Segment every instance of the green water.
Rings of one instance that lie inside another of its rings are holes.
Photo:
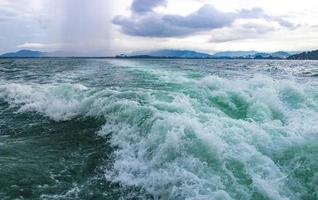
[[[274,200],[318,200],[318,61],[260,61],[238,60],[166,60],[77,59],[0,59],[0,199],[41,199],[45,200],[58,199],[151,199]]]

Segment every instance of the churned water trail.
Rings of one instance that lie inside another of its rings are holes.
[[[318,88],[316,76],[318,62],[296,61],[202,60],[168,60],[70,59],[1,59],[0,67],[0,199],[179,199],[206,199],[297,200],[304,199],[313,200],[318,198]]]

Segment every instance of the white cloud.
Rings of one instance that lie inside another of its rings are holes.
[[[172,14],[186,16],[198,9],[204,4],[212,4],[219,10],[225,12],[236,12],[243,9],[250,9],[258,7],[265,11],[267,16],[259,19],[253,22],[239,24],[240,20],[234,23],[232,27],[227,27],[216,30],[187,35],[186,37],[176,37],[164,39],[160,38],[153,38],[149,40],[142,37],[133,37],[121,34],[117,27],[113,31],[120,42],[119,49],[129,46],[130,47],[125,49],[140,49],[140,44],[144,44],[142,48],[171,48],[194,49],[210,52],[224,50],[247,50],[254,49],[264,51],[289,50],[302,50],[318,48],[318,30],[312,26],[317,25],[318,13],[318,1],[314,0],[293,1],[287,0],[282,0],[278,1],[274,0],[261,1],[249,0],[229,0],[225,1],[217,0],[169,0],[166,7],[160,7],[153,10],[162,15],[170,15]],[[123,6],[119,13],[120,15],[129,16],[129,6]]]
[[[152,38],[136,37],[123,34],[117,26],[111,24],[111,20],[114,16],[133,17],[137,14],[132,12],[131,7],[133,0],[118,0],[114,1],[96,0],[21,0],[17,1],[9,0],[0,0],[0,53],[17,50],[21,48],[32,48],[41,49],[85,51],[89,54],[113,54],[120,52],[144,49],[172,48],[193,49],[211,52],[221,50],[255,49],[260,50],[302,50],[318,48],[318,30],[315,26],[318,18],[318,1],[314,0],[291,1],[287,0],[268,0],[264,1],[246,0],[176,0],[158,1],[159,7],[151,7],[151,9],[160,16],[183,16],[183,22],[188,15],[196,11],[205,4],[211,4],[219,11],[223,13],[236,13],[243,9],[249,10],[256,7],[262,8],[268,17],[261,17],[255,21],[240,19],[233,22],[231,26],[221,27],[217,30],[196,31],[195,34],[190,33],[181,37],[177,35],[170,38]],[[287,21],[300,26],[296,29],[281,28],[288,25]],[[139,17],[145,17],[141,12]],[[142,2],[151,0],[138,0]]]
[[[234,22],[241,19],[262,19],[272,23],[276,23],[285,28],[293,29],[297,27],[292,23],[279,16],[269,16],[262,8],[243,9],[232,12],[224,12],[217,9],[212,5],[208,4],[205,4],[197,10],[187,15],[161,14],[153,10],[153,8],[149,9],[145,15],[143,11],[129,17],[119,16],[114,17],[113,23],[119,26],[124,34],[135,36],[160,38],[158,37],[184,37],[206,31],[218,29],[225,27],[231,27]],[[141,0],[134,0],[133,5],[134,5]],[[251,31],[255,31],[257,27],[253,26]],[[249,27],[248,25],[243,28],[248,31]],[[262,34],[263,30],[261,30],[257,33]],[[157,4],[151,5],[156,6]]]
[[[57,44],[59,43],[53,44],[37,43],[30,43],[26,42],[28,43],[24,43],[16,46],[19,48],[33,49],[42,50],[54,50],[59,48],[64,44]]]
[[[209,41],[209,42],[214,43],[219,43],[230,42],[234,41],[241,40],[241,41],[246,40],[258,38],[263,38],[270,33],[274,31],[278,31],[281,27],[278,24],[272,23],[262,19],[256,19],[250,20],[243,19],[245,20],[239,20],[233,24],[233,26],[211,32],[211,37]]]

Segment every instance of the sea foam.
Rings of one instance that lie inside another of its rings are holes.
[[[216,76],[207,76],[193,80],[181,73],[175,74],[159,73],[159,80],[166,84],[177,83],[181,85],[178,89],[172,89],[166,85],[161,88],[91,88],[78,84],[27,84],[9,83],[0,85],[0,97],[14,107],[18,107],[20,112],[37,112],[57,121],[69,120],[78,117],[92,116],[105,118],[106,122],[99,132],[99,136],[110,136],[110,143],[114,148],[112,165],[104,170],[106,179],[123,186],[139,188],[140,195],[150,195],[155,199],[280,199],[299,199],[308,191],[304,190],[304,183],[290,176],[303,163],[291,163],[280,160],[290,149],[307,144],[312,139],[317,139],[316,133],[318,129],[318,90],[315,86],[290,80],[275,80],[270,77],[258,75],[248,79],[234,78],[230,79]],[[288,187],[291,181],[299,181],[293,188]],[[157,74],[156,70],[144,70],[150,74]]]

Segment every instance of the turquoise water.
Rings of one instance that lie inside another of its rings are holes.
[[[260,61],[238,60],[160,60],[77,59],[0,59],[0,199],[41,199],[45,200],[58,199],[64,200],[77,199],[156,199],[269,200],[318,200],[318,62],[310,61]]]

